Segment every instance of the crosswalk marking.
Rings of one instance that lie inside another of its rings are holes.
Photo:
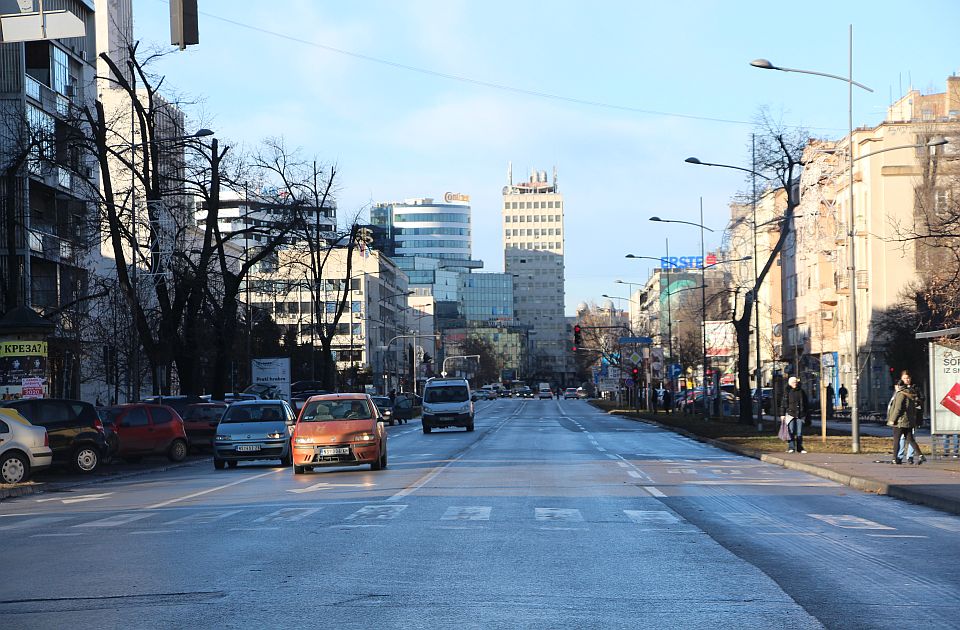
[[[153,516],[155,513],[123,513],[81,524],[75,525],[72,527],[113,527],[127,524]]]
[[[921,524],[953,532],[960,532],[960,518],[956,517],[946,516],[936,517],[906,517]]]
[[[665,511],[623,510],[629,519],[635,523],[644,525],[653,524],[675,524],[680,523],[680,519],[673,513]]]
[[[489,520],[492,508],[488,506],[449,506],[440,520],[460,520],[483,521]]]
[[[345,519],[351,521],[358,520],[362,521],[375,520],[390,520],[394,518],[409,506],[406,505],[393,505],[368,505],[355,512]]]
[[[318,512],[320,508],[283,508],[259,518],[253,521],[257,523],[288,522],[293,522],[298,521],[314,513]]]
[[[189,515],[170,521],[163,523],[166,525],[192,524],[191,525],[209,524],[241,512],[241,510],[229,510],[231,511],[200,512]]]
[[[47,525],[65,520],[70,517],[63,517],[43,516],[28,519],[8,525],[0,526],[0,531],[7,531],[16,529],[42,527]]]
[[[835,515],[809,514],[807,515],[837,527],[851,529],[895,530],[895,528],[884,525],[859,517],[851,515]]]
[[[535,508],[535,519],[538,521],[544,521],[583,522],[583,518],[580,510],[576,509],[563,508],[541,507]]]

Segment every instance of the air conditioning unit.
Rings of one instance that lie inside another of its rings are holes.
[[[834,315],[833,311],[826,310],[822,310],[824,311],[821,311],[821,318],[824,320],[832,320],[834,316]]]

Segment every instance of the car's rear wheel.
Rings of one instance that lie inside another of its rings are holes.
[[[73,468],[78,472],[86,474],[94,472],[99,464],[100,457],[97,449],[92,446],[81,446],[74,451],[72,461]]]
[[[188,452],[188,445],[183,439],[175,439],[169,448],[167,455],[168,459],[172,462],[181,462],[186,459]]]
[[[225,468],[226,462],[222,459],[215,457],[213,459],[214,468],[217,470],[222,470]]]
[[[27,480],[29,476],[29,463],[24,455],[13,452],[9,452],[0,457],[0,479],[3,483],[12,484],[19,483]]]

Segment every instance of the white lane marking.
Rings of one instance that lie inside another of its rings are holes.
[[[150,517],[154,515],[153,513],[145,513],[140,512],[136,513],[124,513],[72,526],[75,528],[86,527],[113,527],[128,524],[132,522]]]
[[[934,527],[948,531],[956,532],[960,532],[960,518],[956,517],[944,516],[946,517],[906,517],[909,519],[925,525]]]
[[[809,516],[837,527],[849,529],[895,530],[896,528],[884,525],[859,517],[851,515],[837,515],[807,514]]]
[[[666,497],[666,495],[654,486],[639,486],[641,487],[652,495],[653,497],[662,498]]]
[[[85,535],[79,532],[73,533],[53,533],[37,534],[31,535],[31,538],[42,537],[71,537]]]
[[[68,519],[70,517],[62,517],[43,516],[28,519],[0,527],[0,531],[7,531],[16,529],[42,527],[50,524]]]
[[[597,449],[597,450],[601,452],[605,452],[608,450],[606,449],[598,446]]]
[[[391,520],[408,507],[407,505],[395,505],[368,505],[364,507],[347,517],[346,520]]]
[[[371,482],[356,484],[337,484],[325,482],[321,482],[305,488],[289,489],[286,491],[293,493],[304,493],[313,492],[321,490],[326,490],[334,488],[356,488],[375,487],[375,484]]]
[[[60,501],[65,504],[70,504],[91,501],[101,500],[106,498],[113,494],[113,492],[104,493],[85,495],[75,496],[66,498],[60,497],[38,499],[34,500],[39,503],[55,501]]]
[[[615,460],[619,460],[619,458],[617,455],[608,453],[607,454],[606,456],[610,459]]]
[[[624,510],[624,512],[633,523],[642,524],[676,524],[681,522],[679,518],[674,514],[668,511],[654,511],[632,510]]]
[[[229,530],[230,531],[277,531],[281,529],[278,527],[236,527]]]
[[[622,468],[627,468],[628,464],[622,461],[617,461],[617,465]],[[615,459],[620,459],[616,456],[611,456]]]
[[[332,528],[348,529],[357,528],[385,528],[387,525],[379,524],[355,524],[351,525],[343,524],[329,526]]]
[[[930,537],[923,535],[889,534],[867,534],[868,537],[885,538],[920,538],[925,539]]]
[[[294,522],[298,521],[314,513],[318,512],[321,508],[283,508],[254,520],[255,523]]]
[[[643,475],[639,472],[635,470],[629,470],[628,473],[631,477],[636,478],[641,478]]]
[[[581,512],[577,509],[542,507],[535,507],[535,519],[538,521],[544,521],[583,522],[583,518]]]
[[[286,467],[281,469],[271,471],[248,477],[226,484],[205,490],[186,495],[149,506],[144,509],[158,509],[176,503],[194,498],[231,487],[267,476],[276,474],[287,471]]]
[[[489,506],[449,506],[440,520],[458,520],[481,521],[486,521],[490,519],[492,508]]]
[[[206,512],[200,512],[186,516],[164,523],[166,525],[193,524],[209,524],[241,512],[241,510],[232,510],[228,511]]]
[[[170,529],[166,530],[142,530],[132,531],[128,533],[131,535],[151,535],[166,534],[175,533],[183,531],[178,529]]]

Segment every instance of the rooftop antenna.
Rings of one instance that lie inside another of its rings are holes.
[[[513,185],[512,164],[512,161],[511,161],[509,162],[508,163],[508,185],[511,186]]]

